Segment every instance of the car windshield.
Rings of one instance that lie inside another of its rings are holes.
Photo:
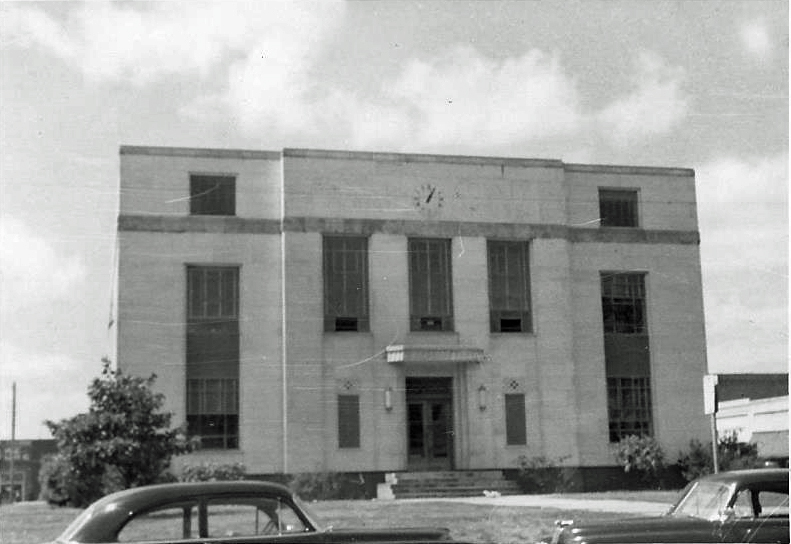
[[[305,502],[298,497],[294,495],[293,499],[295,503],[301,510],[304,516],[308,519],[309,523],[313,526],[316,531],[322,531],[328,529],[332,527],[326,527],[321,523],[319,518],[315,515]]]
[[[734,486],[715,482],[697,482],[690,487],[670,512],[673,516],[701,518],[708,520],[716,520],[722,513],[728,505],[729,499],[732,495]]]

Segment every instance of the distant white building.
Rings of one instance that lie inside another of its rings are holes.
[[[759,457],[788,461],[789,453],[789,411],[788,374],[732,374],[719,376],[717,392],[719,398],[716,419],[719,436],[735,434],[740,442],[757,444]]]

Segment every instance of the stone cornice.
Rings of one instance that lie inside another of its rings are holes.
[[[483,237],[493,239],[564,239],[574,243],[621,243],[699,245],[700,237],[698,231],[636,229],[628,228],[583,228],[546,224],[469,222],[453,221],[397,220],[305,217],[288,217],[281,221],[277,219],[258,219],[235,217],[201,216],[121,215],[118,219],[118,230],[130,232],[260,234],[278,234],[282,232],[309,232],[368,236],[377,233],[411,236],[436,237]]]

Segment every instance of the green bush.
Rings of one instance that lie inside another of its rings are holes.
[[[296,474],[290,481],[289,486],[293,492],[303,499],[310,500],[365,499],[365,483],[362,475],[355,476],[342,473],[324,471],[326,472],[312,472]]]
[[[644,436],[630,435],[623,438],[617,443],[615,454],[616,462],[623,467],[625,472],[636,472],[647,485],[658,485],[661,473],[664,468],[664,454],[659,444],[653,437],[645,435]]]
[[[181,472],[180,480],[186,482],[213,481],[243,480],[246,476],[246,467],[240,463],[220,464],[212,462],[190,465],[186,465]]]
[[[721,437],[718,442],[718,460],[719,470],[724,471],[759,467],[760,463],[758,456],[757,445],[738,441],[736,433],[730,433]],[[711,444],[710,442],[705,444],[693,439],[690,443],[689,451],[679,453],[678,464],[685,479],[691,481],[701,476],[714,472]]]
[[[67,459],[60,455],[56,454],[49,454],[42,457],[39,473],[40,493],[39,499],[55,505],[63,506],[69,503],[70,498],[75,492],[73,478],[69,478],[70,465]]]
[[[554,460],[543,456],[536,456],[530,457],[523,455],[517,459],[518,469],[516,480],[522,491],[527,494],[542,494],[569,491],[573,486],[573,475],[572,468],[561,466],[568,457],[559,458]]]

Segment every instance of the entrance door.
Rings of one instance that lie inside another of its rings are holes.
[[[453,460],[452,378],[430,378],[406,378],[406,397],[408,413],[408,469],[413,470],[448,470],[452,468]]]

